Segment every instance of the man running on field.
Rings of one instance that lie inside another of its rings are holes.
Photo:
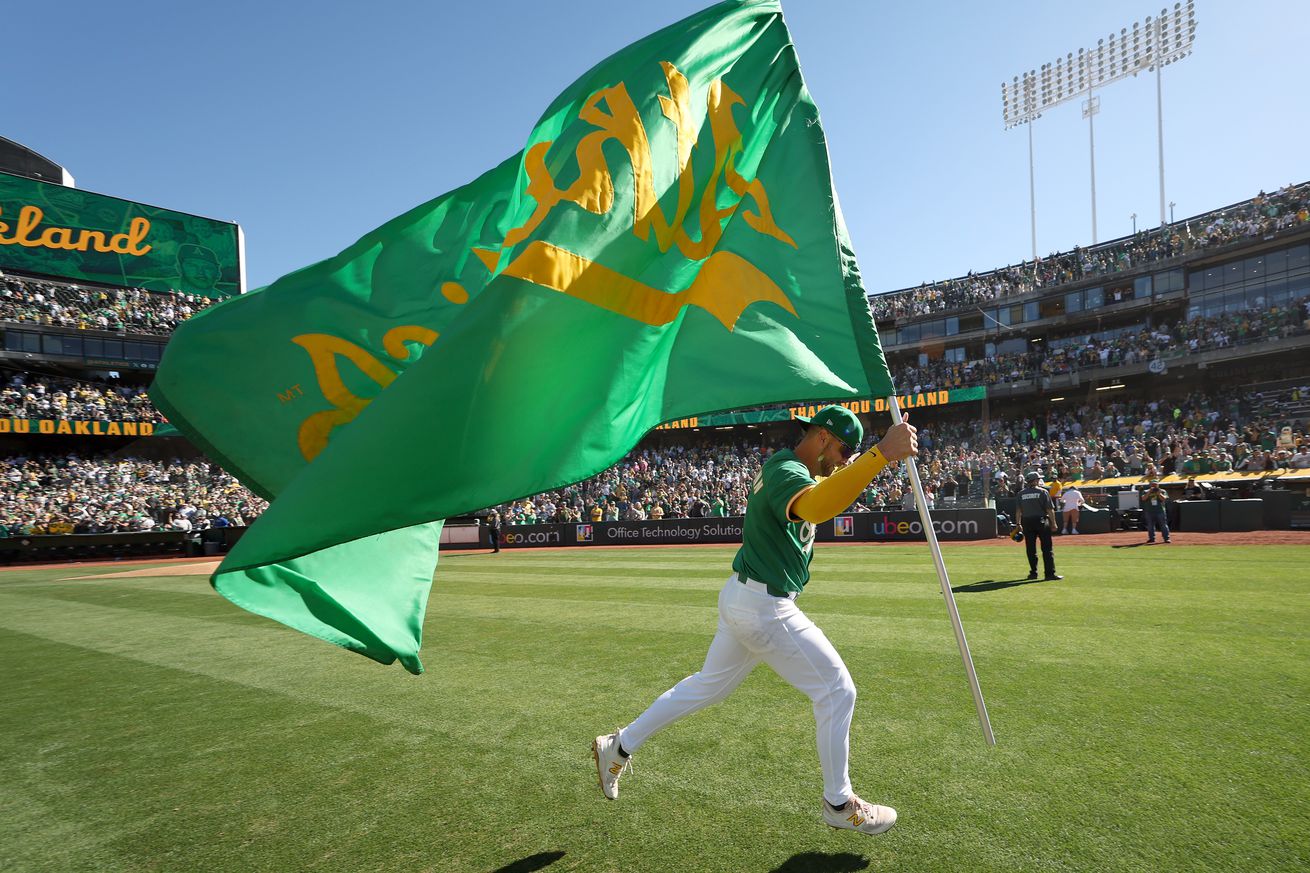
[[[794,603],[808,581],[816,525],[847,509],[886,465],[917,453],[916,429],[907,423],[891,427],[880,444],[851,463],[850,457],[863,438],[863,427],[853,413],[841,406],[827,406],[805,422],[807,429],[797,448],[778,451],[768,459],[754,481],[747,503],[742,545],[733,562],[733,571],[720,592],[718,628],[701,670],[663,694],[636,720],[613,734],[596,737],[592,748],[604,797],[617,799],[619,779],[633,754],[657,731],[696,711],[726,698],[761,661],[811,699],[817,726],[817,745],[823,776],[823,818],[829,826],[878,835],[896,823],[895,809],[867,803],[853,793],[848,774],[849,730],[857,692],[844,662],[821,630]]]

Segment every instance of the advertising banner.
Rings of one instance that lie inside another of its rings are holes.
[[[58,185],[0,173],[0,269],[30,272],[73,280],[158,291],[174,290],[214,298],[239,294],[242,290],[239,232],[236,224],[209,219]]]
[[[736,544],[741,542],[743,517],[710,517],[641,521],[505,526],[501,531],[501,546],[507,548],[558,547],[609,545],[655,545]],[[921,542],[925,539],[918,513],[906,511],[848,513],[816,527],[816,540],[822,542]],[[997,537],[996,514],[988,509],[933,510],[932,519],[939,539],[946,541],[988,539]]]
[[[838,516],[834,519],[817,526],[816,539],[821,542],[837,541],[876,542],[925,542],[926,538],[917,511],[897,511],[851,513]],[[998,532],[995,510],[985,508],[932,510],[930,514],[939,541],[960,541],[997,538]]]
[[[733,544],[741,542],[743,518],[738,517],[711,517],[646,521],[524,525],[503,527],[501,533],[502,547],[580,546],[609,545]]]

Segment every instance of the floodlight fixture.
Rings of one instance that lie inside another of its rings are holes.
[[[1024,124],[1029,125],[1030,167],[1030,204],[1033,222],[1033,255],[1036,260],[1035,200],[1031,124],[1047,110],[1086,95],[1089,100],[1094,92],[1116,81],[1147,71],[1156,73],[1160,195],[1160,223],[1165,226],[1165,205],[1161,69],[1180,60],[1192,52],[1197,25],[1194,0],[1179,1],[1171,9],[1163,8],[1158,16],[1150,16],[1099,39],[1094,47],[1081,48],[1039,68],[1014,77],[1001,85],[1003,122],[1006,130]],[[1084,112],[1091,126],[1097,105],[1089,103]],[[1093,213],[1095,208],[1093,153]],[[1093,243],[1095,239],[1095,220],[1093,216]]]
[[[1099,40],[1094,48],[1079,48],[1076,55],[1070,51],[1064,58],[1014,77],[1009,83],[1002,82],[1003,119],[1006,129],[1033,121],[1045,111],[1084,94],[1145,70],[1156,72],[1159,67],[1176,62],[1191,53],[1196,29],[1194,0],[1187,0],[1186,5],[1175,3],[1173,11],[1164,8],[1158,17],[1150,17]],[[1067,80],[1068,88],[1060,88],[1061,80]]]

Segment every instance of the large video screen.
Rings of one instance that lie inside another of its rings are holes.
[[[54,184],[0,173],[0,269],[31,272],[72,280],[161,291],[174,290],[214,298],[234,295],[243,292],[239,232],[237,224],[213,220]]]

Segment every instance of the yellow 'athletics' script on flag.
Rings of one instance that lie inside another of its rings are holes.
[[[748,227],[795,249],[797,245],[773,217],[765,185],[759,179],[745,180],[735,167],[743,142],[732,108],[746,102],[720,79],[711,82],[706,98],[715,158],[707,185],[696,203],[696,180],[691,160],[697,141],[688,80],[672,63],[661,63],[669,95],[658,95],[663,114],[677,131],[678,201],[671,220],[661,208],[654,180],[654,160],[646,127],[624,83],[596,91],[583,104],[578,118],[598,128],[582,138],[576,150],[579,178],[565,189],[558,188],[545,160],[553,141],[537,143],[525,153],[526,191],[537,205],[528,219],[508,232],[499,248],[471,250],[488,270],[522,279],[651,326],[668,325],[686,305],[705,309],[731,333],[744,310],[757,301],[775,303],[796,317],[795,307],[776,283],[746,259],[729,251],[716,251],[727,219],[750,197],[755,207],[741,214]],[[569,203],[598,215],[609,213],[615,202],[614,180],[601,149],[613,139],[627,152],[633,173],[633,233],[644,242],[652,238],[662,254],[675,247],[687,260],[704,261],[690,287],[676,293],[665,292],[548,242],[535,239],[501,269],[502,254],[529,238],[554,209]],[[332,408],[307,416],[298,430],[301,455],[310,462],[324,449],[333,430],[355,419],[372,400],[349,391],[338,370],[342,359],[349,361],[383,390],[395,380],[398,371],[350,340],[323,334],[302,334],[291,339],[309,353],[320,390]],[[384,336],[385,353],[400,362],[409,357],[406,340],[431,347],[438,333],[418,325],[401,325]],[[464,304],[470,296],[458,283],[445,282],[440,291],[451,303]],[[701,231],[697,240],[688,233],[684,225],[694,206]],[[718,205],[723,186],[734,195]]]
[[[712,81],[707,93],[708,115],[716,155],[710,178],[698,202],[694,203],[696,184],[691,159],[696,140],[688,79],[671,63],[661,62],[670,95],[658,95],[663,114],[677,129],[678,201],[671,221],[658,203],[651,146],[643,120],[623,83],[594,92],[579,110],[579,118],[598,128],[581,139],[576,151],[579,178],[566,189],[558,188],[545,160],[553,141],[540,142],[528,150],[523,161],[528,178],[527,192],[536,202],[536,209],[524,223],[508,232],[500,251],[474,250],[493,273],[498,268],[502,253],[528,238],[555,208],[567,202],[599,215],[610,212],[614,203],[614,181],[601,149],[611,139],[626,150],[633,172],[633,233],[644,242],[653,235],[661,253],[675,246],[687,260],[706,260],[691,287],[674,295],[632,279],[578,255],[539,240],[531,244],[503,268],[502,273],[545,286],[654,327],[671,322],[685,305],[704,307],[730,331],[745,308],[756,302],[773,302],[796,316],[795,308],[775,282],[744,258],[729,252],[716,252],[725,222],[749,196],[756,209],[742,214],[747,225],[796,249],[796,243],[774,220],[764,184],[758,179],[747,181],[736,171],[735,160],[741,149],[741,135],[731,110],[745,101],[720,79]],[[701,238],[693,239],[684,226],[692,206],[696,206]],[[735,195],[726,206],[718,206],[721,183]]]

